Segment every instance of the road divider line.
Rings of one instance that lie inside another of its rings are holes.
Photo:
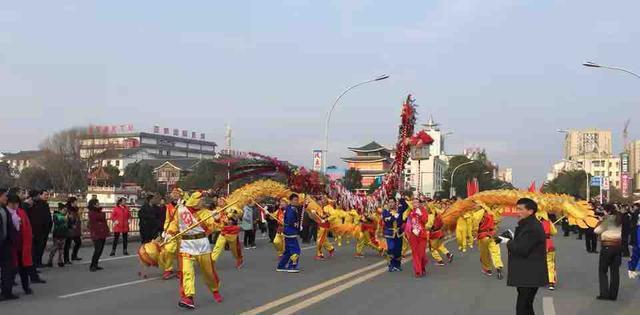
[[[553,297],[550,297],[547,296],[543,297],[543,314],[546,315],[556,315],[555,307],[554,305],[554,301]]]
[[[99,262],[103,262],[110,261],[125,259],[130,258],[136,258],[139,256],[135,255],[130,255],[126,256],[115,257],[100,259]],[[74,265],[84,265],[89,264],[92,262],[88,260],[86,261],[85,261],[73,264]]]
[[[152,281],[161,279],[161,277],[153,277],[155,278],[150,278],[146,279],[133,281],[114,285],[107,286],[99,288],[88,290],[78,292],[60,296],[58,298],[64,299],[88,294],[103,291],[126,286]]]
[[[300,311],[310,306],[342,292],[359,284],[382,274],[388,272],[388,268],[384,267],[344,283],[301,302],[288,307],[274,314],[279,315],[288,315],[301,313]],[[411,262],[413,258],[410,256],[402,261],[403,265]],[[445,240],[444,244],[448,244],[455,239],[451,238]],[[387,260],[370,266],[371,267],[375,265],[386,264]],[[555,314],[544,314],[547,315],[556,315]],[[257,313],[249,313],[253,315]]]
[[[370,265],[356,270],[321,283],[312,287],[303,290],[268,303],[250,310],[241,313],[241,315],[251,315],[260,314],[274,308],[290,302],[294,300],[305,296],[319,290],[351,278],[360,274],[387,264],[387,261],[382,261]]]

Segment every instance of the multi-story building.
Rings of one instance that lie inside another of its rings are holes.
[[[366,189],[375,182],[378,177],[381,180],[388,172],[392,162],[390,150],[386,148],[374,141],[373,141],[368,144],[360,147],[349,147],[348,149],[355,153],[355,156],[342,158],[340,158],[348,164],[347,168],[349,169],[354,168],[360,171],[362,178],[362,185],[363,189]]]
[[[575,160],[588,158],[593,156],[612,155],[612,139],[610,130],[588,129],[583,129],[581,130],[570,130],[564,131],[565,135],[564,152],[564,158],[568,160]]]
[[[129,130],[122,132],[106,128],[94,127],[90,127],[88,132],[82,136],[80,146],[80,153],[81,157],[90,159],[107,150],[119,150],[137,148],[142,148],[149,154],[168,157],[200,158],[201,159],[214,158],[215,154],[216,143],[211,141],[206,141],[204,132],[199,134],[185,130],[173,129],[171,133],[169,128],[163,128],[162,133],[159,126],[155,126],[152,133],[146,132],[133,132]]]
[[[547,176],[547,180],[550,181],[558,177],[560,173],[573,170],[584,170],[591,176],[598,176],[609,180],[610,185],[618,189],[622,188],[621,177],[621,160],[619,156],[606,155],[598,157],[591,157],[586,159],[572,160],[563,160],[553,165],[551,171]]]
[[[497,173],[497,179],[505,182],[512,183],[513,179],[513,172],[512,168],[505,168],[503,169],[499,169]]]
[[[444,173],[448,167],[448,157],[445,152],[445,147],[444,136],[437,123],[435,123],[431,115],[426,124],[423,124],[424,130],[434,141],[431,145],[412,148],[410,157],[405,168],[405,185],[418,193],[429,197],[433,197],[437,191],[442,191]]]
[[[630,141],[626,146],[626,154],[628,155],[627,164],[628,162],[627,169],[628,176],[631,180],[631,190],[636,191],[640,190],[640,140]]]
[[[16,153],[11,153],[3,152],[0,161],[6,162],[11,168],[14,171],[19,174],[22,170],[28,167],[36,165],[38,160],[43,157],[43,151],[37,150],[30,150],[28,151],[20,151]]]
[[[158,160],[167,159],[213,159],[216,154],[215,150],[216,146],[215,142],[205,140],[205,134],[193,132],[189,132],[185,130],[174,129],[172,134],[169,128],[163,128],[162,133],[160,126],[155,126],[152,133],[144,132],[134,132],[130,130],[120,132],[116,129],[97,127],[91,127],[87,133],[80,139],[80,156],[96,166],[100,165],[104,166],[111,165],[117,167],[123,175],[127,165],[143,160],[154,159]]]

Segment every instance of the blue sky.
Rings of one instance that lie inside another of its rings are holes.
[[[348,85],[386,72],[391,79],[359,88],[344,97],[332,119],[330,163],[340,163],[337,158],[348,154],[346,147],[364,144],[372,140],[389,145],[395,143],[400,105],[409,92],[417,98],[421,123],[432,113],[445,129],[455,131],[448,141],[448,151],[458,152],[467,147],[485,147],[490,157],[504,167],[513,167],[515,184],[526,187],[531,180],[542,181],[551,164],[562,156],[562,136],[555,129],[594,127],[613,130],[616,151],[621,149],[621,125],[631,116],[631,137],[640,139],[640,81],[621,73],[581,67],[586,59],[640,70],[637,14],[640,10],[639,1],[549,1],[543,0],[335,1],[162,1],[39,1],[22,0],[0,2],[0,102],[2,109],[0,152],[34,148],[50,132],[75,125],[132,123],[139,129],[149,130],[154,124],[206,132],[208,137],[223,145],[225,123],[233,127],[235,148],[260,152],[310,166],[314,149],[322,146],[324,118],[334,98]]]

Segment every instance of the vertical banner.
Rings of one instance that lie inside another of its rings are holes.
[[[319,172],[323,171],[322,170],[323,160],[322,162],[323,157],[322,150],[313,150],[313,170]]]
[[[628,172],[629,172],[629,154],[625,152],[621,154],[621,168],[620,172],[621,176],[620,180],[622,197],[624,198],[628,198],[629,197],[630,189],[630,179],[631,179]]]

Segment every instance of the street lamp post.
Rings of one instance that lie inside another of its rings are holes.
[[[369,83],[384,80],[390,77],[387,75],[382,75],[372,79],[361,82],[351,86],[344,90],[336,99],[332,105],[328,113],[325,126],[325,141],[324,156],[322,160],[323,168],[323,173],[327,174],[326,173],[327,163],[328,159],[329,137],[329,125],[332,113],[341,98],[347,93],[351,90],[359,86]]]
[[[629,70],[623,68],[612,66],[603,65],[592,62],[586,62],[582,64],[582,65],[586,67],[599,68],[601,68],[613,70],[624,72],[633,76],[639,79],[640,79],[640,75],[637,74]]]
[[[472,161],[466,162],[461,164],[454,168],[454,169],[452,172],[450,182],[450,194],[449,198],[454,198],[452,197],[456,194],[455,193],[454,181],[453,181],[455,173],[459,168],[465,165],[471,164],[477,161],[473,160]]]

